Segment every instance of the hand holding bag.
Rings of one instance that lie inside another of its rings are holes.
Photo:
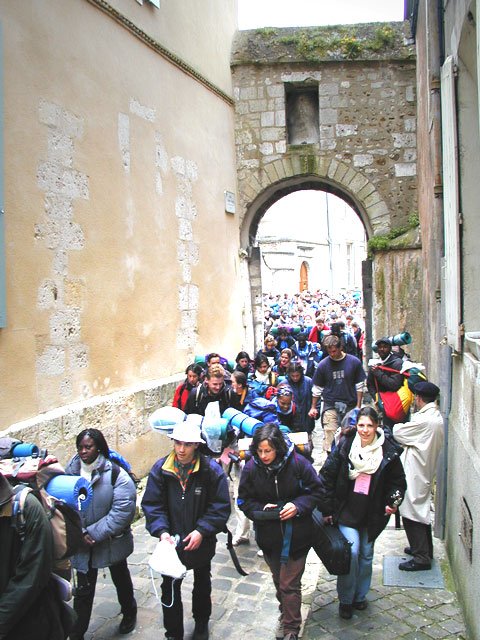
[[[351,543],[344,536],[337,525],[324,524],[322,513],[316,508],[312,514],[314,526],[314,541],[312,547],[324,565],[328,572],[332,575],[346,575],[350,572],[351,554]]]
[[[187,570],[180,560],[177,553],[175,545],[168,539],[163,539],[158,542],[149,560],[149,565],[154,591],[157,598],[164,607],[168,608],[172,607],[174,602],[173,587],[172,581],[172,599],[169,605],[162,602],[158,595],[154,580],[154,572],[161,574],[163,576],[168,576],[176,580],[181,580],[185,577]]]

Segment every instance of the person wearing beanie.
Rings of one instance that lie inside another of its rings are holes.
[[[399,564],[399,569],[405,571],[431,570],[431,561],[433,557],[433,546],[430,511],[431,492],[438,459],[444,443],[444,422],[436,403],[440,390],[436,385],[430,382],[423,381],[416,383],[414,387],[416,413],[412,414],[411,421],[394,425],[393,434],[395,439],[404,449],[402,460],[406,475],[408,489],[403,503],[400,508],[403,524],[409,545],[404,551],[412,558]]]

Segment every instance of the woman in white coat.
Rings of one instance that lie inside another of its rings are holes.
[[[400,511],[409,544],[404,551],[413,558],[399,564],[399,570],[416,571],[431,569],[431,561],[433,557],[433,545],[431,527],[430,504],[432,484],[435,475],[438,458],[444,443],[444,426],[442,417],[436,403],[440,389],[431,382],[419,382],[414,386],[415,398],[415,405],[418,411],[412,415],[411,421],[394,425],[393,434],[396,441],[404,447],[402,459],[407,481],[407,490]]]

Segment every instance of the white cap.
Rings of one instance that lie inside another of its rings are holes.
[[[173,439],[181,442],[200,443],[204,442],[201,436],[200,426],[187,422],[182,422],[184,423],[175,424],[172,433],[168,436]]]

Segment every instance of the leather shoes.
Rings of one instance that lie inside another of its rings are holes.
[[[422,571],[431,569],[431,563],[419,563],[412,559],[408,561],[399,564],[399,569],[403,571]]]
[[[362,600],[364,601],[358,601],[353,603],[353,607],[358,610],[363,610],[367,609],[368,605],[368,601],[366,600]]]
[[[124,615],[122,620],[119,626],[118,633],[122,635],[128,634],[132,632],[136,625],[137,617],[137,613],[130,615]]]
[[[412,552],[411,547],[408,546],[404,548],[404,553],[407,555],[412,555]]]
[[[344,619],[351,619],[353,614],[353,605],[349,604],[344,604],[340,603],[339,606],[339,616]]]

